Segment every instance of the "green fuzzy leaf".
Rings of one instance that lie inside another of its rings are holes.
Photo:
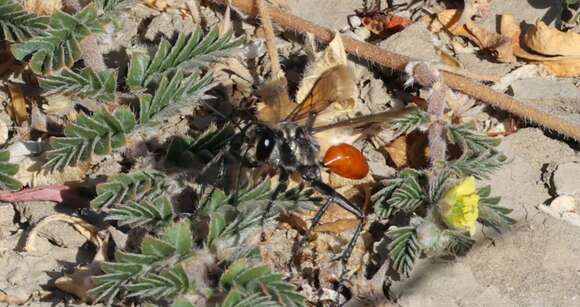
[[[393,262],[393,267],[403,276],[408,277],[413,269],[416,260],[419,256],[421,251],[420,246],[417,240],[417,232],[415,226],[397,227],[393,226],[387,231],[386,236],[393,240],[388,244],[389,255]]]
[[[0,0],[0,41],[4,40],[12,42],[17,42],[24,41],[32,37],[44,34],[48,26],[48,18],[43,16],[37,16],[27,13],[16,1],[10,0]]]
[[[394,212],[396,208],[390,205],[388,201],[391,197],[393,192],[405,181],[401,178],[393,178],[388,180],[385,187],[380,190],[371,197],[371,200],[374,204],[374,211],[380,219],[388,219]]]
[[[51,16],[49,27],[46,32],[41,35],[33,37],[25,42],[12,45],[12,52],[15,58],[22,61],[31,56],[30,61],[30,66],[35,73],[44,74],[50,74],[65,67],[71,67],[81,56],[80,42],[87,36],[93,33],[97,33],[102,32],[102,27],[98,18],[96,9],[94,5],[88,5],[84,9],[74,16],[69,15],[63,12],[58,12]]]
[[[507,163],[505,155],[494,151],[487,151],[478,154],[470,153],[471,152],[466,153],[459,159],[454,161],[448,162],[448,169],[454,174],[459,177],[464,177],[473,176],[478,179],[489,179],[489,175],[491,174]]]
[[[144,240],[142,246],[142,250],[143,254],[153,256],[159,259],[166,258],[172,256],[176,251],[176,247],[170,243],[163,240],[157,239],[147,239],[149,240]]]
[[[454,255],[462,255],[468,251],[473,245],[476,242],[472,239],[462,231],[452,230],[447,230],[442,231],[442,236],[445,236],[448,240],[448,244],[446,248],[448,251]]]
[[[127,78],[127,83],[130,88],[135,89],[146,87],[155,80],[159,80],[164,76],[176,70],[180,72],[186,71],[191,72],[199,67],[215,61],[222,57],[231,55],[233,50],[237,48],[241,45],[241,41],[234,38],[232,32],[220,36],[216,29],[205,35],[201,29],[197,29],[190,36],[180,32],[177,39],[173,44],[163,38],[156,53],[152,59],[147,55],[137,55],[132,57]]]
[[[0,151],[0,189],[5,190],[18,190],[22,188],[22,184],[23,183],[12,177],[17,174],[19,169],[19,164],[13,164],[8,162],[10,158],[10,151]]]
[[[500,141],[499,139],[493,139],[484,134],[477,132],[472,124],[468,123],[463,125],[451,126],[448,127],[448,137],[449,141],[453,144],[460,144],[466,151],[468,150],[475,153],[480,153],[488,151],[499,145]]]
[[[195,307],[194,305],[185,299],[178,299],[170,306],[173,307]]]
[[[429,117],[428,113],[418,109],[414,111],[394,120],[393,121],[391,126],[397,135],[403,134],[407,135],[414,131],[418,129],[425,124],[429,123]]]
[[[169,146],[166,156],[166,160],[171,164],[182,167],[192,167],[194,159],[200,160],[203,162],[208,162],[231,142],[235,134],[234,129],[230,126],[226,126],[220,129],[219,129],[212,125],[200,135],[194,138],[190,138],[178,137],[173,140]]]
[[[190,290],[190,285],[188,276],[180,265],[174,267],[170,270],[164,271],[160,274],[149,274],[142,278],[136,283],[125,286],[129,293],[128,297],[153,298],[157,299],[161,298],[165,299],[172,298],[180,294],[185,293]]]
[[[313,197],[313,191],[302,186],[287,190],[279,194],[273,201],[271,209],[268,216],[264,217],[266,206],[272,198],[272,194],[274,190],[271,186],[270,180],[266,179],[259,184],[253,187],[244,187],[239,190],[237,200],[237,205],[233,207],[230,203],[234,195],[227,196],[224,192],[218,189],[213,189],[211,193],[204,195],[200,203],[205,205],[198,211],[201,218],[209,217],[210,222],[209,227],[209,234],[206,240],[207,245],[213,247],[218,243],[222,244],[228,242],[235,245],[240,242],[252,231],[257,230],[260,225],[262,220],[266,222],[270,221],[277,217],[281,209],[290,210],[314,209],[313,204],[321,200],[317,197]]]
[[[386,202],[391,206],[399,210],[402,210],[408,213],[412,212],[420,206],[426,202],[427,196],[424,191],[419,181],[419,177],[414,175],[404,177],[402,184],[393,192],[391,198]]]
[[[219,282],[220,287],[227,293],[221,306],[255,306],[247,304],[251,303],[260,306],[305,306],[305,298],[298,293],[293,285],[284,281],[281,275],[273,272],[267,266],[260,266],[252,267],[248,266],[245,260],[240,260],[233,263],[222,275]]]
[[[132,296],[144,298],[151,297],[158,299],[170,298],[190,290],[191,286],[188,276],[179,263],[192,255],[193,239],[190,222],[183,222],[174,223],[167,227],[164,234],[160,239],[152,238],[147,238],[141,243],[142,254],[130,253],[116,251],[116,262],[106,262],[102,264],[103,275],[95,277],[96,287],[90,291],[98,296],[98,301],[108,297],[110,301],[120,291],[124,289]]]
[[[163,77],[160,82],[155,92],[154,96],[149,95],[145,95],[141,98],[140,109],[140,124],[144,125],[149,124],[153,124],[163,119],[180,112],[184,106],[191,105],[194,101],[205,98],[205,93],[215,85],[212,80],[211,76],[208,74],[202,77],[194,75],[186,77],[180,72],[178,72],[170,78]]]
[[[490,186],[486,186],[478,191],[480,197],[479,208],[479,216],[478,221],[484,225],[492,228],[498,232],[516,223],[517,221],[512,218],[508,216],[514,210],[507,208],[498,205],[501,199],[500,197],[490,197],[491,191]]]
[[[144,200],[139,204],[132,202],[126,205],[111,209],[105,219],[106,220],[117,221],[120,226],[124,226],[128,225],[132,227],[144,227],[148,229],[158,229],[168,225],[173,220],[174,216],[172,205],[168,198],[163,195],[152,200]]]
[[[193,246],[193,235],[191,229],[191,224],[187,221],[181,221],[183,222],[173,224],[167,229],[163,238],[164,242],[168,242],[175,247],[176,252],[180,259],[183,259],[190,255],[191,255]]]
[[[57,75],[47,77],[40,80],[40,86],[45,90],[47,95],[58,93],[86,98],[91,98],[105,102],[114,100],[115,96],[117,81],[117,73],[113,70],[107,70],[97,73],[89,68],[84,68],[78,73],[66,68]]]
[[[109,113],[105,111],[100,111],[96,113],[91,117],[81,115],[73,126],[66,128],[64,132],[65,137],[54,137],[50,139],[51,150],[47,152],[48,160],[44,166],[52,170],[61,169],[70,165],[74,166],[79,162],[89,160],[93,154],[102,155],[109,154],[112,150],[125,145],[125,135],[130,131],[127,129],[136,127],[134,118],[131,119],[131,112],[124,107],[118,107],[114,114]]]
[[[91,206],[96,209],[100,209],[117,204],[126,203],[130,201],[143,201],[157,198],[168,189],[168,185],[164,176],[158,173],[151,171],[138,171],[128,174],[123,174],[115,176],[110,179],[105,183],[97,185],[97,197],[91,201]],[[166,212],[167,208],[162,208],[163,205],[158,204],[162,212]]]

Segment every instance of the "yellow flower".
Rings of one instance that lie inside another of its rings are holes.
[[[439,205],[441,216],[448,227],[455,229],[468,231],[472,237],[474,235],[476,228],[476,222],[479,215],[478,207],[480,198],[476,191],[476,182],[474,177],[470,176],[454,187],[447,191]]]

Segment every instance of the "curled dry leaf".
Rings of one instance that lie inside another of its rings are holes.
[[[545,24],[543,21],[538,21],[535,26],[531,27],[526,33],[524,37],[525,45],[537,52],[545,55],[560,56],[580,56],[580,34],[572,31],[564,32],[558,30]]]
[[[514,63],[518,57],[532,63],[542,64],[555,75],[561,77],[569,77],[580,76],[580,34],[572,32],[562,32],[539,21],[536,25],[524,28],[512,15],[502,15],[500,22],[500,33],[493,33],[483,29],[470,20],[460,23],[461,12],[456,10],[444,10],[433,19],[425,19],[431,31],[436,32],[446,29],[454,35],[465,37],[484,49],[490,50],[499,62]],[[522,37],[522,28],[527,30]]]
[[[71,274],[67,274],[57,279],[54,284],[56,288],[66,293],[73,294],[84,302],[89,303],[93,302],[97,297],[89,291],[96,286],[96,285],[92,277],[101,274],[101,270],[99,265],[90,265],[78,268]]]
[[[520,40],[522,30],[519,21],[510,15],[502,15],[500,23],[500,30],[503,35],[508,36],[512,39],[514,55],[529,62],[541,64],[547,69],[555,75],[561,77],[569,77],[580,76],[580,46],[578,43],[580,34],[570,35],[547,26],[540,21],[536,26],[529,27],[528,31],[524,36],[524,41]],[[540,50],[536,50],[526,44],[529,42]],[[560,44],[556,46],[546,46],[550,42]],[[550,54],[548,55],[542,55],[540,49]],[[526,50],[530,50],[537,53],[530,52]]]

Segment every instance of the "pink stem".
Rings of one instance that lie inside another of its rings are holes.
[[[80,195],[72,188],[66,185],[46,185],[32,188],[28,188],[15,192],[0,192],[0,202],[14,202],[37,201],[49,201],[59,203],[64,203],[72,205],[76,207],[89,207],[90,201]]]

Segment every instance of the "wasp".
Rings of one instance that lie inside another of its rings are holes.
[[[333,202],[350,213],[359,221],[349,242],[338,258],[342,263],[341,284],[346,272],[348,260],[363,228],[365,215],[362,209],[336,190],[323,180],[321,173],[325,168],[338,175],[351,179],[360,179],[367,176],[369,169],[366,159],[360,151],[352,145],[344,143],[333,144],[326,150],[322,159],[319,135],[329,130],[347,127],[358,128],[372,124],[386,124],[414,110],[412,107],[351,118],[339,122],[319,123],[320,114],[336,104],[354,102],[355,83],[353,70],[348,65],[339,34],[327,49],[339,44],[343,60],[336,63],[317,76],[311,87],[298,104],[289,98],[285,77],[271,80],[262,87],[261,97],[266,107],[260,110],[258,114],[236,125],[238,130],[224,150],[235,156],[242,166],[252,169],[262,167],[272,170],[279,175],[279,184],[275,187],[270,200],[266,206],[266,217],[278,195],[284,192],[291,178],[298,178],[323,196],[324,200],[312,220],[308,230],[297,245],[300,249]],[[201,172],[224,156],[223,151],[214,156]],[[239,188],[240,171],[237,171],[238,178],[235,182]],[[295,248],[291,260],[296,256],[297,251]],[[235,188],[233,199],[234,204],[236,199]]]

